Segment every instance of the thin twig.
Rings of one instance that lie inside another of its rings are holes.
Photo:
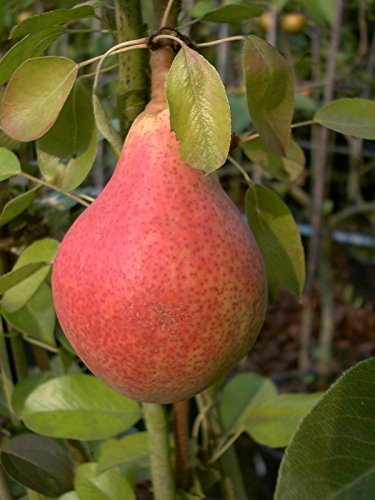
[[[244,431],[245,430],[241,428],[230,438],[225,442],[223,446],[222,446],[214,453],[210,459],[211,464],[218,460],[234,443]]]
[[[228,161],[238,169],[242,174],[248,185],[250,186],[254,183],[253,182],[248,174],[245,170],[233,157],[229,156],[228,157]]]
[[[237,36],[229,37],[209,42],[200,43],[196,45],[198,48],[203,47],[207,47],[216,45],[220,44],[235,41],[244,40],[247,38],[244,36],[239,35]]]
[[[160,29],[165,28],[167,25],[168,27],[168,19],[171,11],[172,5],[173,7],[174,0],[169,0],[163,15],[160,25]]]
[[[31,175],[24,172],[22,172],[17,175],[24,177],[32,182],[39,184],[59,192],[72,199],[84,206],[87,207],[89,206],[89,203],[84,202],[82,199],[74,195],[63,190],[58,188],[52,184],[49,183],[41,179],[35,177]]]

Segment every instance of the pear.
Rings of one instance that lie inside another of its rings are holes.
[[[188,165],[179,154],[180,144],[170,126],[169,111],[163,92],[165,77],[172,59],[170,49],[162,48],[152,54],[153,97],[146,109],[134,122],[128,134],[114,174],[98,198],[74,223],[62,241],[53,265],[52,284],[56,312],[63,330],[79,356],[91,371],[106,383],[131,398],[142,402],[171,403],[189,398],[205,389],[219,377],[228,373],[246,354],[255,340],[263,322],[267,300],[265,272],[261,256],[254,238],[239,212],[213,176],[205,176],[203,172]]]

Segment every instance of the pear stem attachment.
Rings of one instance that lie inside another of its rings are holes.
[[[175,500],[175,487],[172,469],[170,451],[168,425],[163,405],[148,403],[143,403],[143,412],[148,434],[150,450],[151,474],[152,477],[154,500]]]

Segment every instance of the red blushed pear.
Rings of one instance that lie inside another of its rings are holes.
[[[226,374],[246,355],[256,338],[264,319],[267,298],[265,273],[262,260],[254,238],[239,212],[214,178],[188,165],[179,154],[179,143],[170,128],[169,112],[164,95],[164,82],[173,57],[171,50],[165,47],[152,54],[153,88],[152,99],[144,112],[136,119],[126,139],[115,173],[95,202],[77,219],[62,241],[54,263],[52,279],[54,301],[58,318],[67,337],[83,361],[93,373],[109,385],[131,398],[144,402],[170,403],[189,398],[205,389],[219,377]]]

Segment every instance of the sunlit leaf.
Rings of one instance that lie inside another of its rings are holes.
[[[110,388],[93,376],[79,374],[62,376],[49,381],[37,387],[25,401],[22,416],[26,426],[35,432],[52,437],[85,440],[96,440],[111,437],[129,428],[138,421],[141,415],[140,408],[138,404]]]
[[[272,151],[263,143],[261,139],[257,138],[250,141],[242,143],[241,147],[249,159],[257,165],[261,167],[265,172],[271,176],[284,181],[292,181],[299,177],[303,171],[305,163],[305,157],[302,149],[295,141],[290,141],[286,149],[286,157],[278,155]]]
[[[124,476],[115,470],[109,470],[101,474],[96,474],[96,463],[87,463],[80,466],[77,471],[75,479],[75,487],[79,495],[80,500],[135,500],[135,495],[130,485]]]
[[[328,128],[337,132],[365,139],[375,140],[375,101],[359,98],[344,98],[335,100],[319,109],[314,116],[314,121]]]
[[[86,17],[93,16],[95,13],[92,7],[87,5],[83,5],[70,9],[55,9],[51,11],[29,17],[18,24],[11,30],[10,38],[19,38],[31,33],[38,33],[40,30],[51,27],[64,24],[69,21],[81,19]]]
[[[42,262],[34,262],[27,264],[1,276],[0,277],[0,294],[2,294],[35,273],[42,268],[46,268],[50,265],[46,262],[40,261]]]
[[[54,375],[50,372],[40,372],[29,376],[16,384],[13,391],[12,398],[12,407],[16,415],[17,415],[19,418],[22,412],[24,403],[27,398],[32,391],[37,387],[48,380],[52,379]]]
[[[101,447],[97,469],[97,472],[100,473],[121,464],[132,463],[147,460],[149,452],[149,444],[147,432],[136,432],[138,433],[131,434],[119,440],[110,440],[105,442]]]
[[[178,53],[173,62],[166,81],[166,93],[171,115],[171,127],[176,133],[177,139],[181,141],[180,153],[188,164],[207,173],[214,171],[224,163],[228,153],[231,136],[230,113],[229,105],[223,84],[215,68],[203,57],[184,45]],[[182,100],[181,95],[185,96]]]
[[[47,181],[66,191],[70,191],[77,187],[86,177],[95,160],[97,148],[97,134],[91,100],[88,93],[83,84],[76,82],[53,127],[41,138],[37,142],[37,151],[40,170]]]
[[[40,186],[38,186],[33,189],[25,192],[10,200],[4,207],[0,215],[0,227],[6,224],[22,213],[30,205],[37,195],[40,189]]]
[[[8,290],[5,293],[1,302],[1,307],[9,312],[14,312],[20,309],[27,303],[48,275],[51,265],[49,264],[32,273],[31,275]],[[57,250],[59,243],[53,239],[48,238],[36,241],[26,248],[16,263],[13,269],[15,271],[29,264],[44,262],[51,262]]]
[[[49,130],[55,122],[67,97],[74,83],[78,69],[77,63],[64,57],[47,56],[30,59],[26,61],[14,72],[7,85],[1,106],[1,126],[5,133],[18,141],[29,141],[39,138]]]
[[[8,178],[18,174],[21,170],[20,163],[16,155],[10,150],[0,146],[0,181],[6,180]]]

